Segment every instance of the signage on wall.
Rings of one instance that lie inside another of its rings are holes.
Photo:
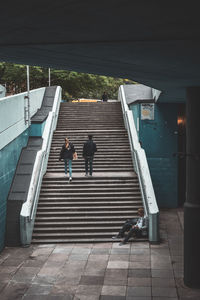
[[[154,104],[152,103],[145,103],[141,104],[141,120],[154,120]]]

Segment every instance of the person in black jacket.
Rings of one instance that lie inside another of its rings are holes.
[[[102,96],[102,100],[103,102],[107,102],[108,98],[108,96],[106,92],[104,92]]]
[[[93,162],[94,154],[97,150],[96,144],[94,143],[92,139],[92,135],[88,135],[88,141],[85,142],[83,148],[83,156],[85,160],[85,176],[88,176],[88,162],[90,167],[89,173],[91,177],[92,176],[93,168]]]
[[[73,180],[72,179],[72,166],[73,154],[75,153],[75,149],[73,144],[69,142],[69,139],[67,138],[65,138],[65,143],[62,147],[60,154],[59,162],[62,158],[64,160],[65,168],[65,176],[67,176],[67,165],[69,168],[69,181]]]

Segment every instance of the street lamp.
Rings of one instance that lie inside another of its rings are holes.
[[[51,86],[51,77],[50,68],[48,69],[49,79],[49,86]]]
[[[26,125],[28,122],[28,127],[31,123],[30,114],[30,81],[29,70],[29,66],[28,64],[26,70],[27,68],[27,95],[23,98],[26,100],[25,105],[25,121]]]

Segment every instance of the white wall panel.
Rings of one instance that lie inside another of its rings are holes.
[[[28,94],[25,93],[18,94],[0,99],[0,150],[4,147],[18,136],[25,130],[26,130],[28,126],[25,122],[24,116],[24,112],[25,102],[28,100],[23,98]],[[41,88],[34,90],[30,91],[30,115],[33,116],[41,106],[45,90],[45,88]]]

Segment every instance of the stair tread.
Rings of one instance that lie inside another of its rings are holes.
[[[55,192],[47,192],[49,193],[45,192],[45,196],[46,195],[50,195],[49,194],[53,196],[53,195],[57,196],[60,195],[67,196],[71,195],[76,196],[74,195],[82,196],[87,195],[85,196],[89,195],[96,196],[101,195],[99,196],[104,195],[108,195],[106,196],[111,195],[111,196],[114,195],[125,195],[140,194],[140,193],[139,189],[138,191],[134,191],[128,192],[129,191],[120,192],[122,191],[116,192],[109,192],[111,191],[103,192],[105,191],[99,192],[95,192],[91,194],[88,192],[71,192],[65,193],[59,192],[53,193]],[[44,193],[42,192],[41,192],[42,196]]]
[[[80,233],[62,233],[64,232],[58,233],[35,233],[34,231],[33,236],[34,237],[38,236],[39,237],[44,236],[42,237],[47,236],[47,237],[54,236],[59,236],[57,237],[66,236],[78,236],[79,238],[80,234]],[[99,236],[103,234],[100,232],[81,232],[81,237],[82,236]],[[111,237],[116,234],[116,231],[112,231],[114,232],[104,232],[102,233],[106,236],[110,236]]]
[[[138,206],[130,205],[126,205],[122,206],[117,205],[113,206],[109,205],[105,206],[107,205],[96,206],[94,207],[93,205],[89,206],[80,206],[82,205],[76,206],[69,206],[71,207],[65,206],[56,206],[56,205],[49,207],[50,206],[40,205],[38,207],[38,211],[46,210],[61,210],[65,209],[66,211],[74,209],[77,212],[79,210],[85,209],[84,210],[90,209],[88,210],[106,209],[110,209],[108,210],[115,209],[119,209],[121,207],[121,209],[126,209],[133,208],[131,209],[138,208]],[[54,212],[56,213],[58,211]]]
[[[78,230],[83,230],[87,232],[88,231],[93,230],[97,231],[95,230],[118,230],[122,227],[115,225],[117,226],[112,226],[108,227],[108,226],[103,227],[105,226],[99,227],[95,226],[91,227],[75,227],[76,232]],[[66,227],[58,227],[52,226],[54,227],[46,227],[34,228],[34,233],[39,231],[49,231],[64,230],[71,231],[69,230],[74,230],[74,228]]]
[[[56,130],[54,131],[46,173],[43,179],[35,221],[32,243],[42,243],[113,242],[111,237],[117,233],[126,219],[137,217],[137,211],[138,207],[142,206],[142,199],[137,175],[133,172],[133,165],[127,131],[124,126],[121,106],[120,102],[69,103],[61,103]],[[69,183],[68,178],[64,177],[64,166],[63,161],[59,162],[58,159],[62,145],[66,135],[74,145],[79,157],[79,160],[73,162],[73,180]],[[83,145],[87,138],[88,133],[93,134],[98,149],[93,164],[95,176],[89,178],[84,176],[84,160],[82,157],[82,151]],[[88,113],[91,117],[88,120]]]
[[[89,219],[96,220],[101,220],[106,221],[108,218],[108,220],[117,219],[121,221],[124,219],[133,218],[137,217],[136,213],[131,215],[130,216],[130,212],[125,216],[116,216],[118,215],[112,216],[89,216]],[[43,217],[36,215],[36,221],[41,220],[62,220],[62,219],[66,221],[66,220],[70,220],[70,221],[79,219],[79,217],[69,216],[70,217],[56,216],[57,217],[53,216]],[[88,220],[88,216],[81,216],[81,220]]]
[[[56,203],[51,201],[43,201],[41,202],[41,206],[46,205],[72,205],[74,204],[79,205],[83,205],[84,202],[84,205],[90,205],[90,204],[94,205],[98,205],[115,204],[129,204],[133,205],[140,204],[140,202],[138,201],[131,201],[133,200],[127,201],[120,200],[118,201],[109,201],[105,202],[97,201],[83,202],[79,201],[77,202],[67,201],[59,202],[57,201]]]
[[[97,211],[93,210],[95,211],[66,211],[58,212],[60,211],[54,212],[39,212],[38,210],[37,214],[38,216],[42,214],[43,215],[51,215],[53,214],[58,215],[62,214],[63,215],[68,214],[66,215],[71,215],[75,214],[82,215],[99,214],[103,214],[103,215],[107,214],[111,214],[112,216],[113,212],[114,211]],[[130,214],[130,210],[126,211],[124,211],[120,210],[122,211],[115,211],[115,214],[122,214],[122,213],[123,212],[123,214],[127,213],[128,214]]]
[[[118,188],[125,187],[136,187],[134,188],[138,187],[139,189],[139,185],[138,183],[132,184],[134,183],[127,183],[122,184],[116,183],[115,184],[111,184],[107,185],[109,187],[107,188],[118,187]],[[87,188],[100,187],[98,188],[106,186],[103,184],[99,184],[91,183],[85,184],[86,183],[82,184],[76,184],[76,188],[83,188],[85,189]],[[53,189],[60,188],[64,188],[69,185],[67,184],[62,182],[62,183],[58,185],[50,183],[51,184],[42,184],[42,188],[48,189],[47,188]]]
[[[139,191],[138,187],[122,187],[124,188],[118,187],[119,186],[108,188],[110,187],[103,187],[105,188],[99,187],[91,187],[87,186],[85,187],[79,187],[79,192],[86,192],[84,191],[90,192],[94,192],[92,191],[99,192],[105,192],[105,191],[109,192],[113,191],[117,192],[120,191],[120,193],[125,192]],[[44,193],[49,191],[52,192],[60,192],[58,193],[65,192],[69,192],[74,191],[74,186],[69,185],[64,188],[46,188],[42,187],[41,192]]]
[[[81,225],[109,225],[109,224],[111,225],[116,224],[123,223],[123,221],[98,221],[94,220],[96,221],[91,221],[83,222],[85,221],[73,222],[56,222],[56,224],[53,222],[37,222],[36,220],[35,224],[36,226],[40,225],[44,226],[45,225],[49,226],[53,224],[58,226],[59,225],[67,225],[65,226],[74,225],[78,225],[76,226]]]

